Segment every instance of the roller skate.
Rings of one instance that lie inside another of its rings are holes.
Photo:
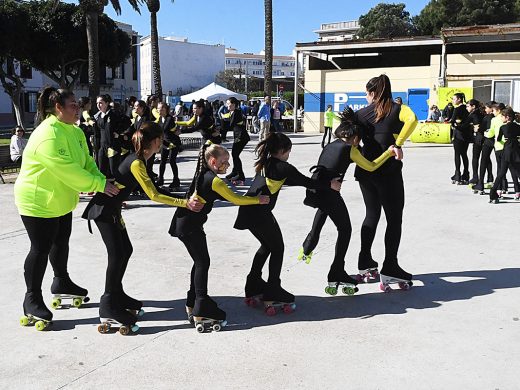
[[[264,307],[266,315],[271,316],[275,316],[278,308],[286,314],[292,313],[296,308],[295,299],[294,295],[291,294],[282,288],[278,282],[276,285],[268,283],[264,292]]]
[[[136,323],[136,317],[128,311],[114,303],[115,296],[111,294],[107,293],[101,297],[99,309],[100,321],[101,322],[97,329],[99,333],[104,334],[110,332],[112,325],[118,326],[120,335],[127,335],[131,333],[137,333],[139,327]]]
[[[26,293],[25,298],[23,303],[23,307],[24,315],[20,319],[20,325],[25,326],[34,325],[37,331],[42,331],[46,329],[52,322],[52,313],[45,305],[41,293]]]
[[[145,312],[142,308],[143,304],[142,302],[133,298],[129,296],[122,290],[117,293],[118,304],[125,309],[138,318],[142,317]]]
[[[301,247],[297,258],[299,261],[303,261],[307,264],[310,264],[312,257],[313,253],[312,250],[309,254],[305,254],[304,252],[304,248],[302,247]]]
[[[70,277],[68,275],[65,277],[54,277],[53,282],[51,286],[51,293],[53,294],[53,298],[50,306],[54,309],[69,307],[71,306],[70,304],[66,306],[62,304],[62,300],[67,299],[72,300],[72,306],[77,308],[81,307],[83,303],[89,302],[88,291],[85,289],[80,287],[71,281]]]
[[[160,187],[161,186],[165,185],[164,184],[164,178],[161,176],[160,175],[157,179],[155,184]]]
[[[491,189],[493,186],[494,182],[494,178],[495,177],[491,176],[487,178],[487,181],[485,187],[487,189]]]
[[[471,185],[471,190],[472,188],[474,194],[476,194],[485,195],[484,188],[484,186],[480,182],[476,184],[472,186]]]
[[[263,299],[263,295],[265,288],[267,284],[260,276],[256,277],[248,274],[245,287],[245,297],[244,302],[247,306],[252,307],[257,307],[261,303]]]
[[[471,189],[472,187],[472,186],[478,183],[478,178],[473,177],[471,180],[469,180],[468,184]]]
[[[451,178],[451,183],[453,184],[457,184],[459,181],[460,177],[460,173],[458,173],[454,174]]]
[[[188,322],[189,320],[190,324],[194,325],[193,313],[193,309],[195,304],[195,295],[194,291],[190,290],[188,290],[185,308],[186,308],[186,313],[188,317]]]
[[[175,191],[179,190],[180,186],[180,182],[179,178],[174,178],[172,182],[168,187],[170,191]]]
[[[237,175],[233,177],[232,176],[231,181],[232,185],[237,186],[244,186],[245,182],[245,176],[243,175]]]
[[[519,201],[520,199],[520,192],[517,192],[514,197],[515,202],[516,201]]]
[[[383,266],[380,275],[380,290],[386,293],[393,291],[389,284],[393,284],[397,283],[400,289],[405,290],[409,290],[413,285],[412,279],[412,275],[406,272],[402,269],[396,264],[391,267],[387,267]]]
[[[197,298],[195,301],[195,305],[193,309],[193,317],[195,328],[198,333],[204,333],[205,331],[210,329],[218,333],[223,327],[227,325],[226,317],[226,313],[218,307],[216,303],[209,296],[204,298]]]
[[[340,287],[343,294],[351,296],[355,294],[359,290],[356,286],[358,282],[357,280],[351,277],[343,270],[339,273],[329,273],[328,278],[328,285],[325,289],[325,293],[333,296],[337,295],[338,290]]]
[[[460,185],[468,185],[469,181],[469,172],[464,172],[461,177],[460,180],[455,184]]]
[[[498,204],[499,202],[499,200],[502,196],[502,191],[494,191],[492,188],[489,195],[489,203],[494,204]]]
[[[358,273],[355,277],[358,283],[367,283],[375,281],[379,278],[378,263],[370,257],[366,258],[360,254],[358,260]]]

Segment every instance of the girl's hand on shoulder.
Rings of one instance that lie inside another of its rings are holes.
[[[118,195],[119,191],[120,191],[117,186],[112,183],[112,181],[107,180],[105,186],[104,190],[103,192],[107,195],[111,197]]]
[[[267,195],[259,195],[259,203],[263,205],[265,205],[270,203],[270,197]]]
[[[391,154],[391,156],[396,156],[396,150],[394,146],[395,145],[391,145],[388,149],[388,150]]]
[[[204,204],[199,201],[197,197],[193,196],[187,200],[187,208],[192,211],[194,212],[198,212],[203,208]]]
[[[331,189],[339,192],[341,189],[341,187],[342,183],[337,179],[333,179],[332,181],[331,179],[330,185]]]

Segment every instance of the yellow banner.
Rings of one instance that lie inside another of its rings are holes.
[[[469,87],[459,88],[442,87],[438,89],[438,102],[437,106],[442,110],[447,104],[447,103],[452,102],[452,98],[455,93],[463,93],[465,96],[466,101],[467,101],[473,98],[473,88]]]
[[[450,124],[433,122],[420,122],[417,126],[409,139],[414,143],[434,143],[447,144],[451,143],[450,130]]]

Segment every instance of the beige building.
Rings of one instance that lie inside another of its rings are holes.
[[[511,105],[516,111],[520,111],[520,24],[455,28],[443,30],[441,37],[420,37],[385,40],[359,40],[325,41],[309,43],[298,43],[295,48],[298,55],[304,57],[305,116],[304,132],[322,131],[324,124],[324,115],[327,105],[331,104],[334,111],[341,111],[346,104],[356,110],[366,105],[365,85],[370,78],[384,73],[391,78],[393,97],[400,96],[416,113],[420,120],[426,119],[429,105],[436,103],[442,108],[453,93],[459,90],[463,91],[468,99],[473,97],[483,102],[493,100]]]

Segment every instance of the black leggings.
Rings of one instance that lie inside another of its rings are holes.
[[[204,298],[208,296],[208,275],[210,264],[210,259],[205,232],[201,229],[178,238],[183,242],[194,262],[191,272],[190,291],[195,293],[196,298]]]
[[[120,223],[106,222],[96,220],[95,222],[101,234],[103,240],[107,249],[108,257],[108,263],[106,272],[105,289],[105,293],[110,293],[122,291],[122,280],[125,273],[130,258],[133,251],[133,248],[126,229],[122,227]]]
[[[330,143],[332,134],[332,127],[329,127],[325,126],[324,128],[324,132],[322,141],[321,145],[323,149],[325,145],[325,141],[328,133],[328,140],[327,144]]]
[[[104,174],[108,178],[112,178],[117,177],[118,173],[117,171],[119,167],[121,160],[120,152],[111,157],[108,157],[108,147],[103,145],[98,151],[98,165],[100,172]]]
[[[163,179],[166,166],[168,159],[169,159],[170,166],[172,170],[174,182],[178,177],[178,169],[177,165],[176,160],[178,153],[178,147],[170,149],[163,148],[161,152],[161,158],[159,170],[159,177]]]
[[[507,179],[506,177],[508,169],[510,171],[513,179],[515,193],[520,193],[520,187],[519,183],[518,176],[520,172],[520,163],[510,162],[504,161],[503,157],[500,162],[498,171],[497,176],[491,191],[492,194],[496,193],[497,190],[502,189],[502,190],[507,189]],[[503,151],[498,151],[499,155],[502,157]]]
[[[502,168],[503,162],[502,154],[503,156],[503,150],[495,150],[495,154],[497,163],[497,177],[494,183],[493,188],[495,188],[495,192],[497,190],[507,191],[508,189],[508,181],[506,176],[507,172],[507,169],[505,169],[505,172]],[[499,173],[501,172],[504,171],[504,173],[501,177],[499,180]],[[497,186],[496,188],[494,187]]]
[[[268,282],[272,284],[279,284],[284,252],[284,243],[282,233],[278,224],[272,212],[269,218],[263,219],[249,229],[261,245],[254,257],[250,275],[261,278],[262,270],[269,256],[270,256],[269,265],[269,275]]]
[[[29,292],[41,292],[41,287],[47,264],[47,259],[49,259],[54,272],[54,277],[65,277],[68,275],[67,268],[69,249],[69,241],[71,233],[72,223],[72,212],[63,216],[54,218],[44,218],[25,216],[21,216],[22,221],[27,231],[31,244],[30,251],[26,258],[24,266],[24,275],[28,294]]]
[[[485,143],[482,147],[479,176],[478,187],[480,190],[484,190],[484,182],[486,171],[488,169],[488,177],[487,175],[488,180],[493,177],[492,172],[492,163],[490,157],[494,147]]]
[[[455,176],[456,180],[464,179],[469,180],[469,160],[467,155],[467,151],[469,146],[469,143],[465,141],[457,139],[454,139],[453,142],[454,151],[455,171]],[[460,171],[461,165],[461,158],[464,168],[462,176]]]
[[[489,158],[489,154],[483,166],[481,166],[481,170],[479,170],[479,160],[480,156],[484,154],[484,151],[487,147],[478,142],[473,143],[472,164],[472,170],[473,178],[478,182],[480,176],[480,172],[486,172],[487,170],[487,175],[488,179],[493,177],[491,160]],[[482,181],[484,178],[482,174]],[[482,165],[482,160],[481,163]]]
[[[366,215],[361,228],[361,250],[358,263],[359,269],[365,269],[364,264],[360,264],[364,260],[368,260],[372,259],[371,250],[381,213],[381,207],[384,210],[387,222],[387,226],[385,234],[385,263],[392,264],[397,264],[397,254],[401,238],[402,224],[402,216],[405,202],[404,187],[402,176],[402,171],[394,172],[383,176],[376,176],[372,175],[366,178],[362,178],[359,183],[366,209]]]
[[[233,143],[232,152],[233,166],[232,173],[234,173],[242,178],[245,178],[240,157],[239,157],[241,152],[242,152],[246,145],[249,141],[247,140],[240,140],[240,141]]]
[[[341,195],[337,192],[331,190],[329,191],[320,191],[317,195],[318,205],[318,209],[315,216],[312,227],[303,244],[303,250],[305,254],[310,254],[316,247],[318,243],[321,231],[328,216],[336,226],[338,233],[335,250],[335,256],[330,268],[330,272],[339,272],[344,270],[346,253],[348,248],[352,232],[352,228],[347,207]]]

